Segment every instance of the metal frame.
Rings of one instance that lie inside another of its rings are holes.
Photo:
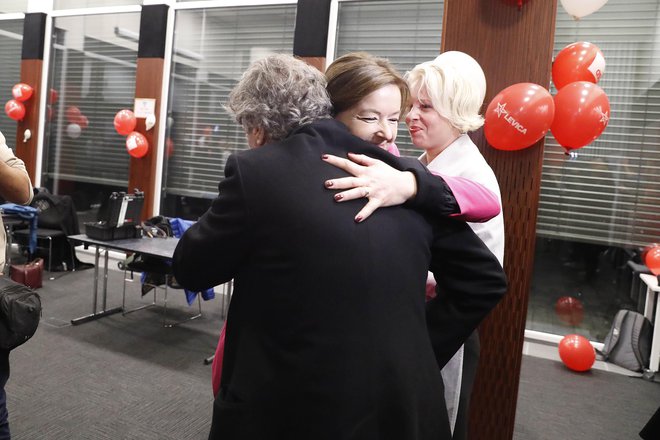
[[[127,264],[124,268],[124,274],[122,298],[122,315],[126,315],[141,310],[158,305],[156,300],[158,288],[164,290],[164,301],[162,317],[164,327],[170,328],[178,325],[198,318],[202,316],[201,300],[199,292],[197,295],[198,313],[183,320],[170,322],[167,321],[167,307],[168,285],[169,281],[173,278],[171,274],[165,274],[165,282],[164,286],[147,283],[144,284],[153,288],[153,302],[139,306],[132,309],[126,310],[126,287],[127,283],[132,283],[136,281],[134,277],[134,270],[131,270]],[[130,272],[130,277],[127,276],[127,272]]]

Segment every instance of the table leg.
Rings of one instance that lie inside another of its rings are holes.
[[[104,285],[102,295],[102,310],[97,313],[98,292],[99,270],[99,264],[100,250],[97,244],[95,252],[94,282],[93,293],[93,309],[90,315],[72,319],[71,322],[72,325],[78,325],[110,315],[118,313],[122,311],[122,307],[117,307],[110,309],[106,309],[108,268],[108,250],[105,248],[104,269]]]
[[[645,302],[644,311],[644,315],[649,321],[653,322],[653,314],[655,303],[655,293],[650,289],[652,288],[647,287]]]

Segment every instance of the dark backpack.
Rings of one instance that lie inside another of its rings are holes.
[[[633,371],[641,371],[645,368],[649,367],[652,333],[652,325],[646,317],[639,313],[629,310],[618,310],[611,328],[605,339],[603,348],[600,352],[604,360]]]
[[[0,276],[0,348],[8,350],[14,349],[29,340],[34,334],[38,326],[41,315],[41,304],[40,297],[37,292],[30,288],[12,281],[4,277]]]

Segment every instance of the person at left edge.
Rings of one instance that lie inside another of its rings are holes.
[[[23,161],[16,157],[12,151],[7,145],[4,136],[0,132],[0,196],[9,202],[26,205],[31,202],[33,194],[32,185]],[[0,440],[10,440],[10,434],[5,386],[9,378],[10,371],[9,362],[9,351],[0,349]],[[2,276],[5,263],[6,232],[0,217],[0,276]]]
[[[324,152],[345,156],[347,152],[368,153],[400,170],[410,170],[419,180],[416,196],[408,203],[439,207],[428,186],[440,181],[415,160],[399,158],[350,134],[344,125],[328,118],[330,106],[322,73],[290,56],[274,54],[252,65],[230,95],[229,107],[245,129],[250,146],[267,144],[269,130],[285,130],[286,139],[230,156],[212,208],[181,237],[173,258],[173,271],[180,284],[196,291],[234,279],[235,289],[227,319],[225,355],[220,393],[215,401],[210,439],[234,440],[279,439],[352,440],[451,439],[439,367],[446,363],[465,339],[506,293],[506,281],[500,264],[464,222],[426,217],[405,205],[378,211],[367,224],[354,222],[354,210],[361,202],[337,204],[325,194],[324,181],[347,174],[320,160]],[[425,303],[424,287],[429,266],[442,287],[435,300]]]

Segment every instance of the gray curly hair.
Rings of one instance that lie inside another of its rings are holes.
[[[245,72],[230,94],[226,108],[239,124],[248,132],[256,128],[262,128],[270,141],[278,141],[285,138],[293,129],[320,119],[330,118],[332,105],[326,89],[326,79],[321,72],[290,55],[275,54],[254,62]]]

